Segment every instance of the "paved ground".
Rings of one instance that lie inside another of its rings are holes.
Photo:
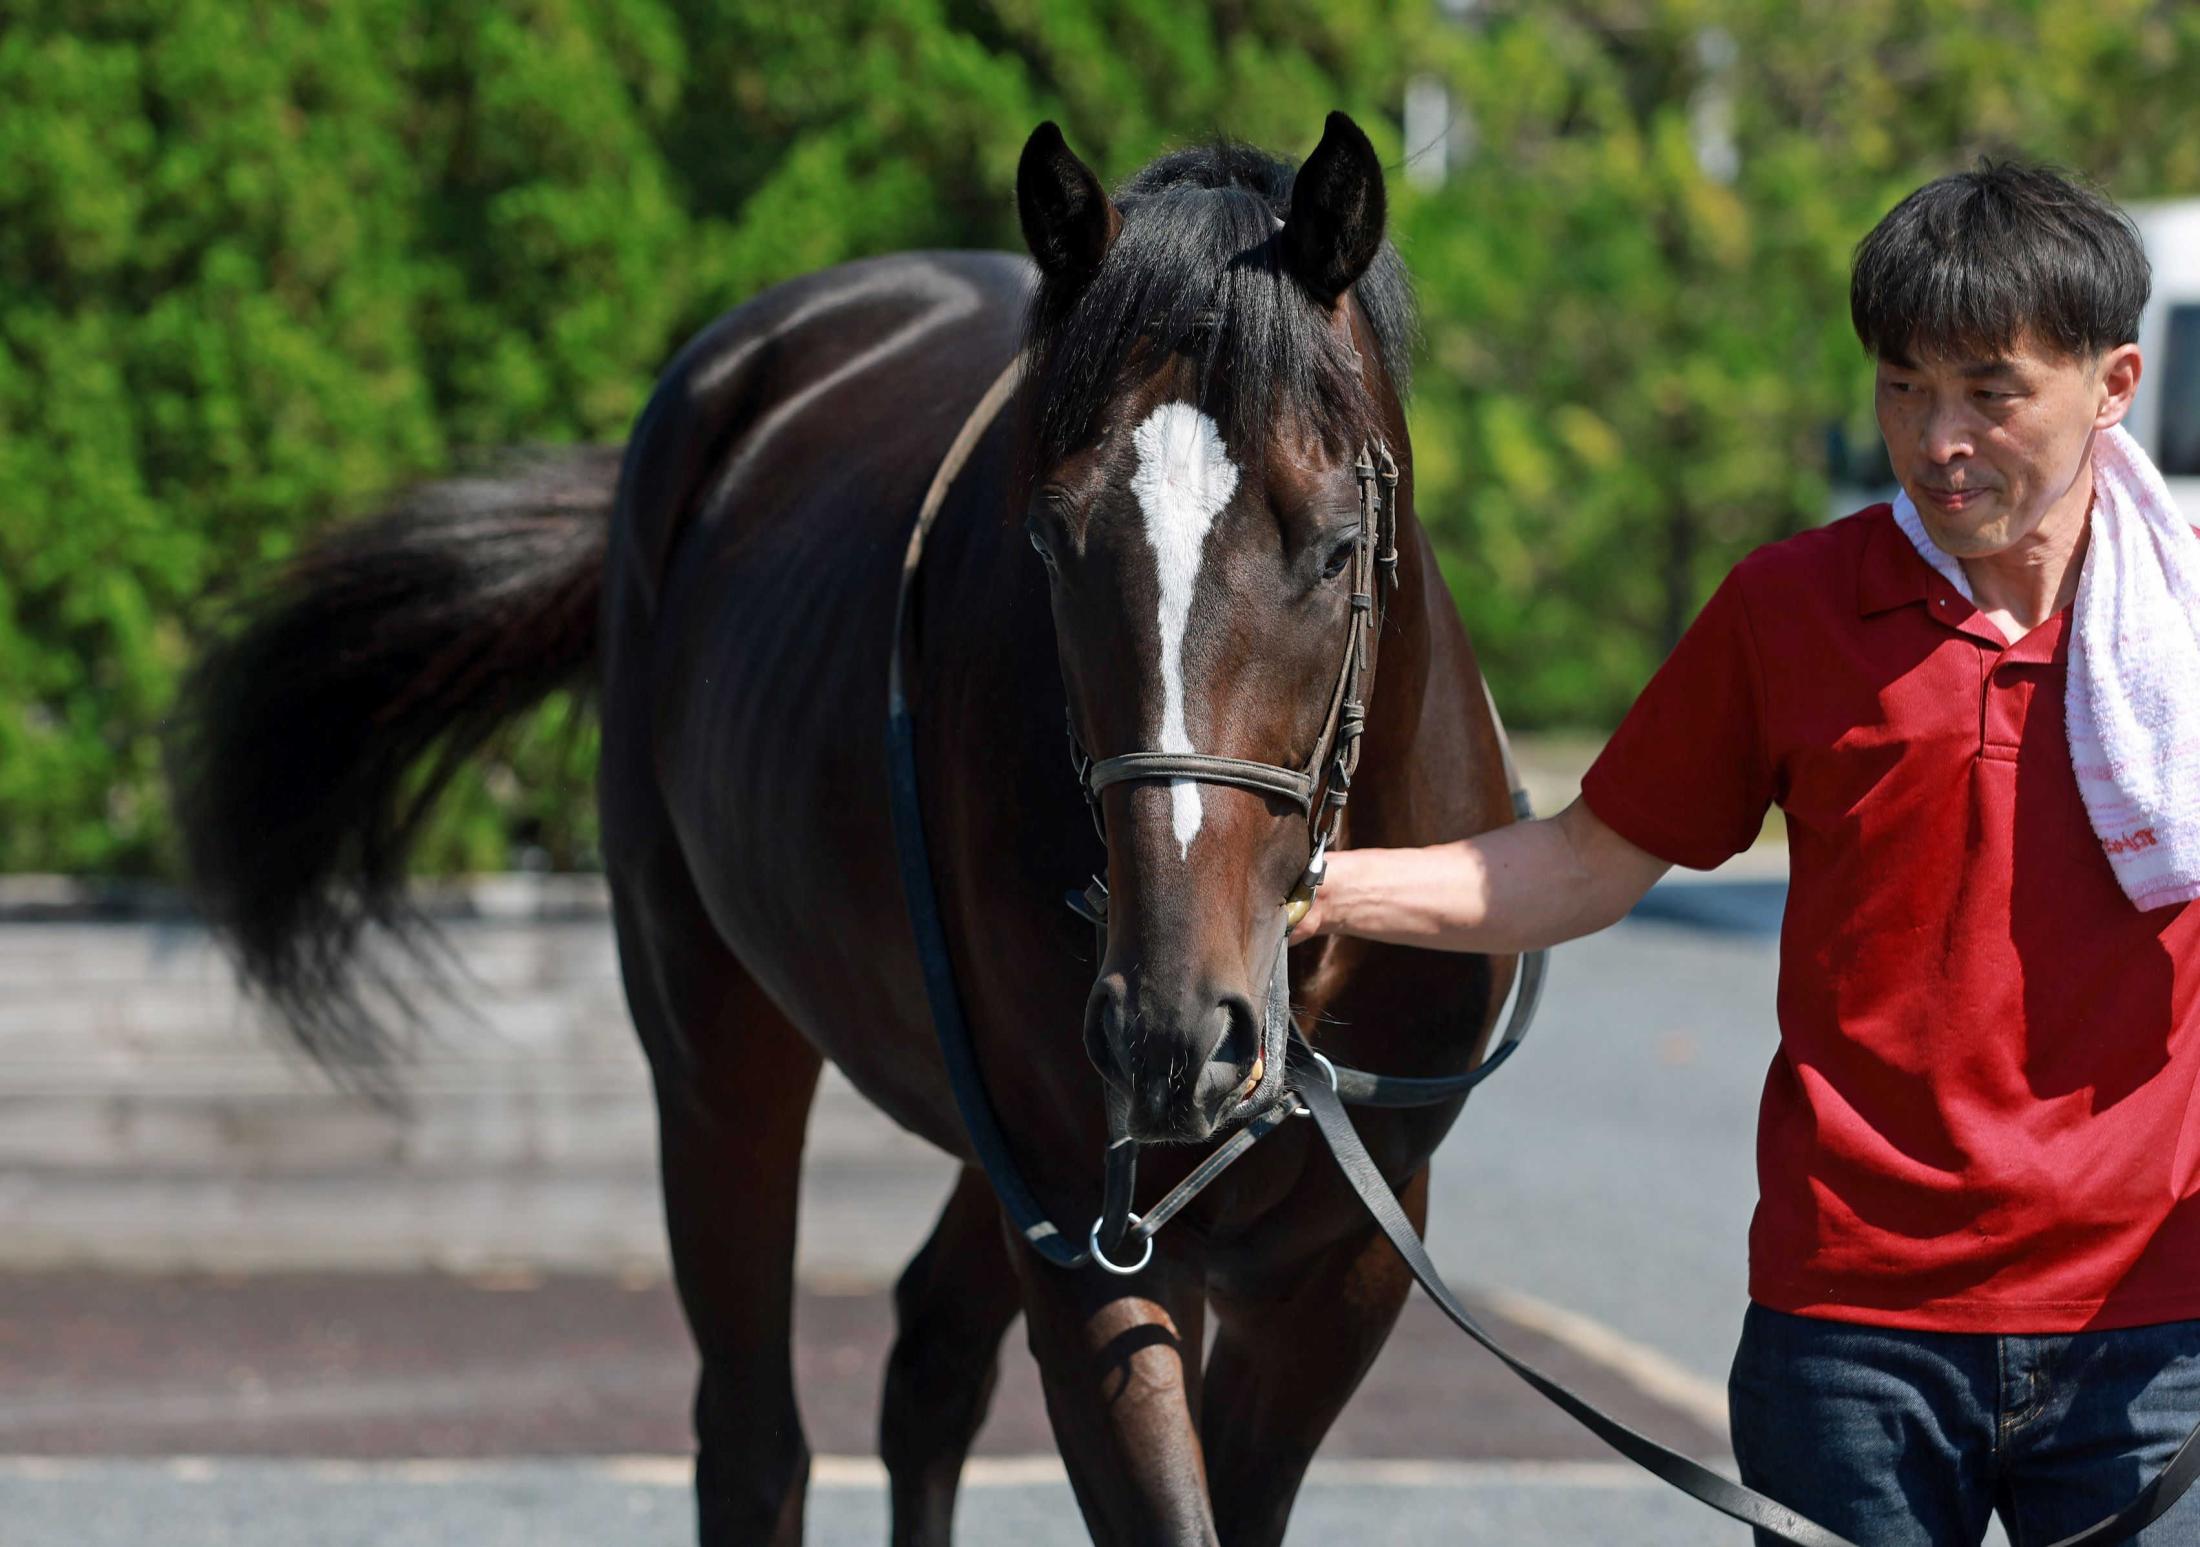
[[[695,1539],[684,1474],[659,1462],[522,1462],[452,1466],[245,1462],[119,1464],[0,1461],[1,1540],[13,1547],[56,1547],[153,1542],[163,1547],[549,1547],[687,1547]],[[1466,1544],[1624,1543],[1628,1547],[1744,1546],[1747,1534],[1704,1524],[1693,1507],[1611,1467],[1416,1468],[1397,1471],[1320,1464],[1297,1504],[1288,1541],[1296,1547],[1455,1547]],[[981,1467],[963,1491],[956,1538],[965,1547],[1022,1547],[1084,1541],[1066,1484],[1016,1469],[995,1473]],[[819,1478],[810,1492],[807,1539],[814,1544],[872,1547],[886,1539],[884,1498],[876,1479],[853,1470]]]
[[[48,1274],[0,1278],[0,1547],[211,1546],[682,1543],[692,1530],[682,1461],[688,1357],[673,1301],[657,1276],[461,1279],[432,1275],[194,1278]],[[1724,1455],[1721,1384],[1744,1299],[1743,1240],[1754,1191],[1750,1141],[1771,1032],[1777,886],[1660,889],[1641,918],[1561,952],[1535,1040],[1474,1103],[1438,1160],[1430,1235],[1438,1262],[1531,1353],[1665,1440],[1711,1458]],[[1417,1303],[1333,1438],[1294,1515],[1293,1542],[1743,1545],[1747,1534],[1631,1475]],[[819,1112],[835,1139],[808,1177],[798,1366],[818,1467],[809,1540],[834,1546],[883,1540],[883,1505],[869,1439],[887,1320],[879,1290],[923,1233],[945,1185],[946,1168],[840,1091]],[[960,1541],[1038,1547],[1084,1540],[1045,1432],[1034,1379],[1013,1333],[1007,1374],[966,1495]]]
[[[73,1457],[274,1456],[368,1459],[678,1454],[687,1448],[693,1356],[668,1287],[577,1277],[486,1284],[439,1276],[140,1279],[57,1273],[0,1278],[0,1453]],[[1515,1378],[1465,1346],[1433,1310],[1416,1302],[1324,1450],[1334,1458],[1598,1461],[1602,1448],[1554,1409],[1523,1398]],[[870,1455],[892,1308],[882,1292],[801,1297],[796,1371],[811,1448],[820,1455]],[[1522,1352],[1562,1380],[1581,1383],[1629,1423],[1691,1454],[1719,1454],[1723,1433],[1595,1356],[1546,1333],[1518,1326],[1486,1302],[1476,1309],[1513,1332]],[[1015,1335],[980,1454],[1019,1458],[1053,1451],[1034,1367]]]

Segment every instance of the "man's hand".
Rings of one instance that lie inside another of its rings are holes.
[[[1329,899],[1333,896],[1340,867],[1349,870],[1359,857],[1347,851],[1335,851],[1324,856],[1325,871],[1322,883],[1313,889],[1309,909],[1289,932],[1287,939],[1289,944],[1296,945],[1322,934],[1335,932],[1336,910],[1330,906]]]
[[[1555,817],[1501,827],[1472,839],[1422,848],[1331,851],[1326,857],[1328,870],[1308,912],[1288,934],[1293,945],[1326,933],[1347,934],[1434,949],[1511,953],[1543,948],[1602,929],[1625,915],[1670,865],[1620,836],[1578,799]]]

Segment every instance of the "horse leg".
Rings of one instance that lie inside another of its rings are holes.
[[[1219,1539],[1229,1547],[1270,1547],[1281,1542],[1296,1493],[1318,1445],[1378,1354],[1413,1286],[1410,1273],[1381,1233],[1371,1226],[1313,1255],[1238,1283],[1210,1286],[1218,1330],[1204,1380],[1208,1423],[1202,1428]],[[1428,1173],[1424,1167],[1399,1194],[1417,1230],[1425,1219]]]
[[[1202,1547],[1217,1542],[1197,1431],[1204,1304],[1199,1276],[1157,1252],[1151,1267],[1132,1278],[1118,1278],[1092,1266],[1067,1272],[1044,1262],[1014,1241],[1030,1344],[1038,1363],[1053,1431],[1087,1527],[1098,1547]]]
[[[810,1458],[794,1394],[790,1343],[795,1219],[804,1121],[818,1071],[818,1057],[787,1028],[784,1035],[809,1056],[796,1056],[792,1048],[753,1051],[754,1092],[770,1092],[745,1114],[682,1112],[679,1094],[660,1091],[661,1160],[666,1214],[679,1297],[702,1359],[693,1412],[698,1449],[695,1476],[700,1542],[706,1547],[761,1543],[792,1547],[800,1541]]]
[[[894,1291],[898,1334],[888,1361],[880,1426],[880,1454],[890,1476],[894,1547],[947,1547],[961,1472],[996,1385],[999,1343],[1021,1306],[1016,1278],[1003,1246],[1000,1207],[981,1170],[968,1166],[961,1171],[931,1235],[901,1275]]]
[[[668,857],[662,848],[612,872],[614,913],[629,1004],[653,1071],[659,1117],[661,1181],[675,1283],[702,1364],[693,1407],[699,1535],[703,1547],[799,1544],[810,1458],[795,1400],[790,1346],[796,1209],[804,1131],[822,1060],[711,931],[685,874],[646,861]]]

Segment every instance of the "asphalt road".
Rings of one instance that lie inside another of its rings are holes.
[[[233,1456],[386,1460],[678,1454],[686,1450],[695,1360],[673,1296],[662,1280],[576,1276],[470,1279],[431,1274],[150,1277],[49,1272],[0,1277],[0,1454],[87,1458]],[[1413,1307],[1324,1449],[1334,1459],[1573,1463],[1603,1460],[1598,1444],[1555,1409],[1530,1399],[1500,1366],[1471,1352],[1429,1307]],[[869,1457],[893,1312],[884,1291],[829,1294],[806,1290],[797,1298],[796,1380],[812,1452],[829,1457]],[[1486,1299],[1476,1307],[1557,1378],[1582,1384],[1625,1421],[1689,1453],[1718,1454],[1721,1431],[1564,1338],[1514,1321]],[[1018,1335],[1005,1344],[1003,1378],[977,1452],[997,1460],[1049,1455],[1054,1450],[1034,1367]]]
[[[0,1541],[14,1547],[158,1543],[163,1547],[499,1547],[690,1547],[695,1538],[684,1478],[655,1463],[512,1462],[448,1468],[236,1461],[128,1464],[0,1461]],[[1300,1497],[1287,1541],[1294,1547],[1458,1547],[1462,1544],[1625,1544],[1629,1547],[1698,1547],[1705,1543],[1746,1543],[1746,1533],[1703,1525],[1692,1505],[1609,1468],[1424,1471],[1385,1475],[1320,1465]],[[965,1483],[956,1538],[965,1547],[1034,1547],[1085,1542],[1066,1484],[1008,1474]],[[874,1547],[886,1539],[885,1497],[874,1479],[857,1475],[815,1481],[808,1499],[807,1541],[816,1544]]]
[[[293,1544],[677,1543],[692,1540],[683,1451],[688,1352],[668,1290],[656,1280],[364,1278],[158,1279],[48,1275],[0,1280],[0,1547],[289,1547]],[[1437,1161],[1429,1238],[1445,1273],[1538,1357],[1669,1442],[1712,1459],[1723,1457],[1722,1384],[1742,1309],[1756,1099],[1771,1050],[1777,887],[1661,888],[1640,917],[1560,952],[1532,1043],[1475,1100]],[[1292,1542],[1743,1545],[1747,1533],[1633,1475],[1417,1303],[1332,1439],[1295,1512]],[[924,1232],[946,1183],[943,1163],[879,1122],[844,1090],[828,1093],[816,1119],[836,1136],[807,1179],[797,1365],[818,1466],[808,1539],[831,1546],[883,1540],[884,1501],[868,1439],[887,1321],[880,1290]],[[964,1497],[960,1541],[1034,1547],[1085,1540],[1047,1438],[1033,1375],[1013,1333],[1001,1392]]]

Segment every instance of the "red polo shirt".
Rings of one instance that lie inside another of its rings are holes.
[[[1709,869],[1751,843],[1771,803],[1785,811],[1792,873],[1781,939],[1778,1046],[1762,1097],[1758,1146],[1760,1198],[1750,1235],[1750,1295],[1774,1309],[1879,1325],[1958,1331],[2056,1332],[2200,1317],[2199,909],[2187,904],[2141,913],[2120,891],[2079,799],[2064,730],[2067,608],[2012,644],[1914,551],[1885,504],[1754,552],[1720,586],[1585,777],[1582,795],[1598,817],[1638,846],[1681,865]]]

